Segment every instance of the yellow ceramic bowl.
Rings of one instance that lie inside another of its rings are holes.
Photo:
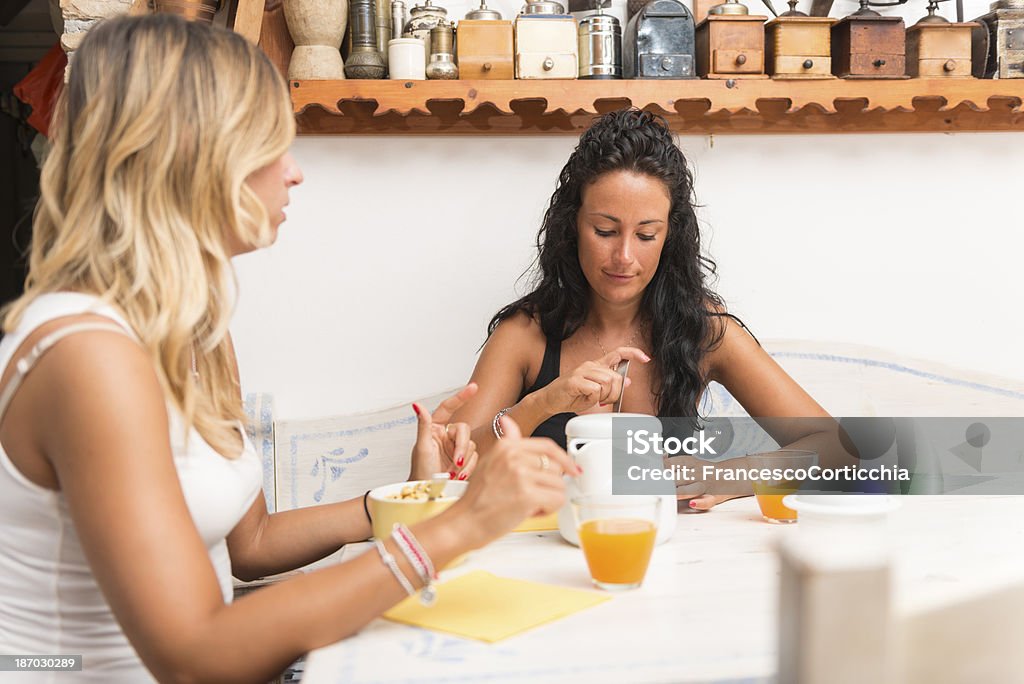
[[[399,495],[404,487],[415,485],[417,481],[392,484],[378,487],[370,491],[367,502],[372,520],[373,535],[380,539],[388,539],[395,523],[411,525],[437,515],[450,506],[465,492],[468,483],[464,481],[450,481],[445,484],[445,488],[441,497],[432,501],[428,500],[396,499],[388,497]]]

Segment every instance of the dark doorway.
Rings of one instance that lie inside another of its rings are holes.
[[[7,303],[22,293],[25,275],[27,250],[30,242],[32,215],[39,192],[39,174],[36,157],[32,148],[37,132],[24,121],[30,110],[13,95],[12,89],[38,62],[60,38],[52,27],[50,3],[43,0],[7,0],[0,9],[0,303]],[[36,148],[41,149],[41,139],[36,142]]]

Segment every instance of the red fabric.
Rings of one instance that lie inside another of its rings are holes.
[[[58,96],[63,86],[65,68],[67,64],[67,57],[58,41],[31,71],[18,83],[14,86],[13,92],[18,99],[32,107],[32,111],[27,121],[31,126],[47,137],[50,123]]]

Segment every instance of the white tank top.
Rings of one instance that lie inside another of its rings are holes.
[[[29,679],[14,681],[135,683],[154,681],[127,640],[90,571],[62,493],[31,483],[14,465],[0,445],[0,653],[24,655],[84,655],[82,672],[28,673]],[[262,477],[260,460],[246,437],[242,456],[228,460],[212,449],[193,429],[184,441],[180,412],[168,401],[169,439],[183,493],[195,524],[209,552],[226,603],[232,600],[231,566],[225,539],[261,492]],[[134,338],[125,320],[113,309],[92,296],[74,293],[56,293],[40,296],[26,310],[18,328],[0,340],[0,375],[28,335],[42,324],[64,316],[92,313],[111,318]],[[153,586],[150,591],[175,591],[174,587]]]

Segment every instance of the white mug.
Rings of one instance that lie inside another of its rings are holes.
[[[388,56],[389,78],[393,80],[425,80],[425,46],[422,40],[415,38],[399,38],[388,41]]]

